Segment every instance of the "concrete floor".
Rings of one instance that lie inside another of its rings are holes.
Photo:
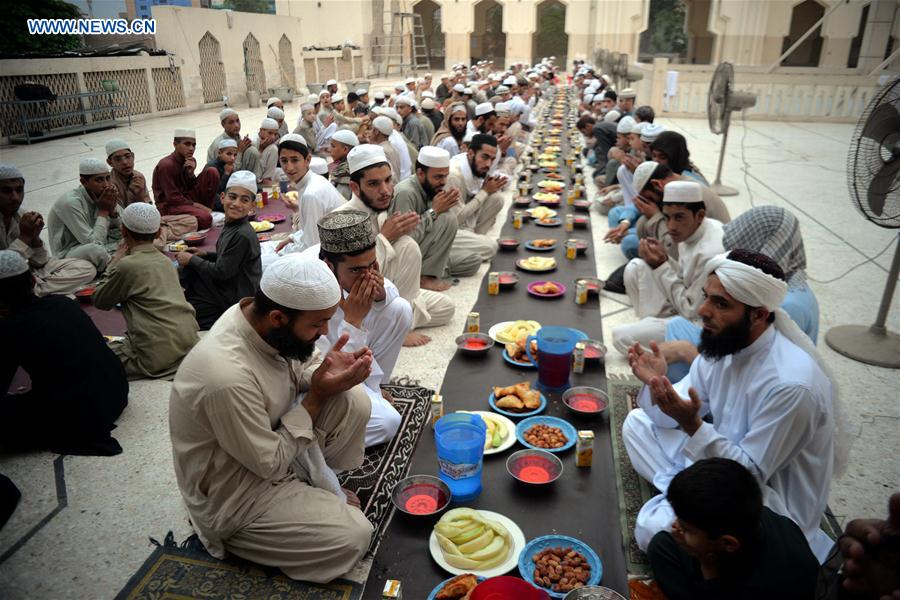
[[[873,322],[891,259],[895,233],[869,224],[849,203],[845,171],[847,147],[854,125],[750,121],[745,129],[738,118],[732,130],[722,181],[742,190],[739,196],[726,199],[733,217],[753,204],[776,204],[792,210],[801,221],[809,265],[807,270],[821,307],[820,349],[837,376],[858,435],[847,476],[833,482],[830,503],[841,521],[857,516],[883,516],[889,493],[900,488],[900,395],[900,372],[861,365],[834,353],[823,342],[825,332],[835,324]],[[13,479],[24,493],[20,507],[0,535],[0,598],[112,598],[150,553],[148,535],[160,539],[171,529],[179,541],[190,533],[173,474],[167,422],[168,382],[143,381],[133,383],[129,405],[114,432],[126,451],[115,458],[57,457],[48,453],[0,457],[0,471]],[[26,176],[26,209],[46,212],[59,195],[77,184],[77,163],[83,156],[102,156],[106,140],[119,136],[133,143],[138,169],[150,178],[155,163],[170,151],[171,132],[178,127],[196,128],[201,153],[220,130],[215,109],[199,112],[138,122],[134,126],[26,146],[0,148],[0,160],[17,164]],[[487,268],[485,264],[477,277],[467,278],[449,292],[458,309],[450,325],[428,331],[433,343],[401,352],[395,374],[409,376],[427,387],[438,388],[454,350],[453,339],[462,328]],[[695,162],[711,180],[722,139],[709,133],[705,120],[660,119],[659,123],[685,134]],[[600,316],[608,345],[612,326],[635,319],[625,296],[603,294]],[[602,245],[606,218],[594,218],[597,272],[603,278],[624,261],[617,247]],[[240,109],[245,131],[252,131],[265,109]],[[609,372],[626,372],[625,360],[613,353],[606,362]],[[890,318],[891,328],[900,331],[900,315],[895,301]],[[298,103],[286,106],[290,123],[297,119]]]

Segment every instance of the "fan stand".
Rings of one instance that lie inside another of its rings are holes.
[[[896,369],[900,368],[900,335],[886,329],[885,325],[900,271],[900,235],[898,235],[898,244],[893,259],[875,324],[870,326],[856,325],[844,325],[831,328],[826,334],[825,341],[835,351],[854,360],[876,366]]]
[[[734,188],[721,183],[721,175],[730,126],[725,126],[723,133],[723,139],[719,157],[715,181],[710,188],[713,191],[719,196],[734,196],[739,194],[738,190]]]

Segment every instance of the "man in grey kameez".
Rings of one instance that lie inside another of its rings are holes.
[[[241,123],[237,112],[230,108],[226,108],[221,111],[219,117],[224,131],[213,140],[208,148],[207,157],[207,163],[213,162],[217,159],[219,141],[228,138],[234,139],[238,144],[238,156],[234,166],[234,171],[245,170],[254,172],[258,179],[262,173],[260,161],[260,152],[253,144],[249,136],[240,137]]]

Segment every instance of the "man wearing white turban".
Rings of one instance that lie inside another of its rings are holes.
[[[76,258],[63,259],[50,256],[40,236],[44,226],[44,220],[40,213],[31,211],[21,211],[25,193],[24,176],[14,165],[0,162],[0,250],[10,250],[19,253],[27,262],[35,281],[34,288],[35,295],[40,297],[52,294],[69,294],[93,280],[96,275],[96,270],[90,262]]]
[[[366,552],[373,532],[354,494],[341,489],[333,470],[351,470],[363,464],[365,430],[372,406],[362,384],[371,372],[372,354],[365,346],[353,353],[342,351],[349,337],[342,335],[326,354],[317,353],[315,341],[324,335],[341,299],[341,290],[333,274],[319,258],[291,255],[278,260],[266,269],[256,294],[231,307],[183,361],[172,386],[169,414],[175,473],[190,519],[207,551],[221,559],[228,553],[281,570],[290,578],[325,583],[348,572]]]
[[[810,341],[780,307],[787,290],[783,272],[774,260],[752,251],[736,250],[713,258],[705,267],[704,301],[697,310],[704,322],[699,355],[686,377],[673,386],[666,377],[667,362],[654,341],[649,353],[636,344],[628,351],[633,373],[646,384],[638,399],[639,408],[630,412],[623,426],[623,439],[634,469],[661,491],[640,510],[634,537],[643,549],[657,532],[671,528],[674,514],[664,495],[672,478],[689,464],[705,458],[720,457],[738,461],[752,472],[762,487],[764,503],[775,512],[792,518],[804,533],[814,554],[823,562],[833,542],[818,528],[826,505],[833,472],[840,473],[845,466],[848,450],[845,424],[835,382]]]
[[[186,300],[178,278],[178,273],[168,258],[156,249],[154,241],[160,233],[161,219],[158,211],[151,203],[136,202],[123,209],[121,230],[126,252],[116,254],[95,290],[92,301],[98,310],[111,310],[120,304],[127,327],[125,337],[110,343],[110,347],[122,362],[129,379],[172,377],[184,357],[198,340],[194,309]]]

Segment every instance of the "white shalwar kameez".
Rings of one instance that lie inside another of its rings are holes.
[[[688,388],[694,387],[702,402],[701,417],[710,418],[690,438],[652,402],[647,386],[638,398],[639,407],[628,415],[623,426],[623,437],[629,457],[636,471],[662,492],[645,504],[637,518],[635,536],[639,546],[645,549],[656,532],[670,529],[675,515],[665,496],[669,483],[677,473],[699,459],[715,457],[733,459],[748,468],[762,486],[764,503],[772,510],[794,520],[803,531],[813,552],[822,563],[833,543],[819,526],[827,502],[834,461],[834,440],[835,430],[832,383],[814,359],[771,325],[754,343],[738,352],[714,362],[701,356],[694,360],[688,375],[673,386],[682,398],[688,398]]]
[[[298,194],[299,204],[298,210],[293,214],[293,229],[295,233],[302,232],[302,238],[294,240],[297,244],[302,244],[302,248],[308,248],[319,243],[317,224],[320,218],[345,204],[346,200],[328,180],[310,170],[295,185]]]
[[[450,162],[450,171],[447,183],[447,187],[456,187],[460,194],[460,202],[450,210],[458,218],[458,229],[453,245],[454,252],[461,254],[475,254],[483,261],[489,261],[494,257],[498,249],[496,239],[485,234],[493,227],[497,216],[503,207],[503,197],[500,191],[490,194],[482,189],[483,179],[475,177],[470,167],[468,154],[464,153],[453,157]]]
[[[382,396],[380,385],[389,381],[405,337],[412,327],[412,310],[409,303],[399,296],[398,288],[386,278],[384,284],[386,295],[384,300],[373,304],[360,329],[344,321],[344,313],[339,306],[329,322],[328,333],[316,342],[318,350],[324,354],[336,343],[342,334],[346,333],[350,336],[344,348],[344,352],[355,352],[366,345],[373,353],[371,372],[363,385],[372,405],[370,417],[366,427],[365,445],[368,447],[389,441],[396,434],[401,422],[401,417],[395,408]],[[302,256],[318,257],[320,248],[318,244],[303,251]],[[342,290],[343,297],[347,298],[347,292]]]
[[[400,162],[400,168],[399,181],[402,181],[411,175],[413,171],[413,167],[408,148],[402,136],[395,130],[389,134],[388,140],[399,156]]]

